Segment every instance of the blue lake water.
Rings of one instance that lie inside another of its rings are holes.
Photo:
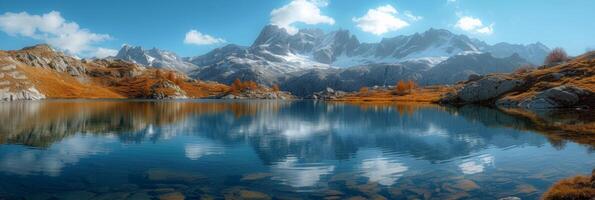
[[[479,107],[448,108],[431,105],[357,105],[304,101],[92,101],[57,100],[49,101],[0,103],[0,199],[156,199],[161,198],[216,199],[343,199],[354,197],[369,199],[494,199],[511,196],[535,200],[553,183],[562,178],[579,174],[589,174],[595,165],[594,144],[564,139],[543,130],[526,118],[512,116],[490,108]]]

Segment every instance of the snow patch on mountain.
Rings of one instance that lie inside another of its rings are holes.
[[[116,58],[128,61],[150,67],[160,68],[180,71],[183,72],[189,72],[198,68],[197,66],[176,55],[175,53],[155,48],[150,49],[146,50],[139,46],[134,47],[128,45],[124,45],[115,57]]]

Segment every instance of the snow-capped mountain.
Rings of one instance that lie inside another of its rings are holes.
[[[194,70],[198,68],[197,66],[189,62],[187,62],[182,58],[171,52],[154,48],[146,50],[139,46],[134,46],[124,45],[119,51],[115,58],[129,61],[146,66],[158,68],[163,68],[177,70],[183,72],[188,72]]]
[[[284,83],[290,79],[315,71],[334,71],[338,69],[358,66],[363,67],[374,65],[423,65],[426,70],[441,63],[454,56],[471,56],[486,53],[492,53],[494,58],[506,59],[515,54],[536,64],[543,60],[549,49],[540,43],[529,45],[516,45],[501,43],[492,46],[478,40],[470,38],[464,35],[458,35],[444,29],[430,29],[422,33],[386,38],[377,43],[362,43],[347,30],[340,30],[326,33],[318,29],[303,29],[292,35],[282,28],[273,25],[269,25],[264,27],[252,45],[247,47],[235,45],[229,45],[214,50],[206,54],[187,59],[192,63],[200,68],[189,73],[193,77],[205,80],[212,80],[225,83],[231,83],[234,79],[253,80],[263,84]],[[474,56],[480,60],[488,57]]]

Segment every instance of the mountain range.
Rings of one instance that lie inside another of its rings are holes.
[[[295,34],[289,34],[285,29],[272,25],[266,25],[250,47],[231,44],[213,50],[203,55],[192,57],[181,57],[172,52],[156,49],[145,50],[141,47],[123,46],[115,57],[151,67],[174,69],[186,73],[191,77],[202,80],[207,80],[230,84],[236,79],[251,80],[267,85],[278,84],[284,89],[299,95],[306,95],[330,87],[351,91],[356,90],[363,86],[384,85],[391,84],[402,79],[412,79],[421,84],[449,84],[466,79],[471,74],[483,74],[497,72],[509,72],[523,65],[541,65],[550,48],[540,43],[525,45],[502,43],[491,45],[464,35],[458,35],[443,29],[430,29],[422,33],[385,38],[377,43],[367,43],[361,42],[347,30],[339,30],[326,33],[319,29],[301,29]]]

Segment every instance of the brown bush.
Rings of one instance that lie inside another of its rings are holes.
[[[241,91],[242,87],[242,82],[238,79],[237,79],[231,84],[230,88],[230,92],[235,94]]]
[[[280,89],[278,85],[277,84],[273,84],[272,86],[272,90],[275,92],[281,91],[280,90]]]
[[[406,86],[404,81],[403,80],[399,80],[396,84],[395,86],[395,90],[397,94],[403,94],[407,88],[407,86]]]
[[[369,88],[367,87],[361,87],[359,91],[360,94],[365,95],[369,93]]]
[[[406,80],[408,81],[400,80],[399,80],[396,85],[395,88],[395,93],[398,94],[407,94],[413,92],[414,89],[417,88],[417,84],[412,80]]]
[[[412,80],[408,80],[407,83],[408,88],[409,92],[413,92],[413,90],[417,88],[417,84]]]
[[[555,63],[562,62],[568,60],[568,58],[567,54],[564,49],[557,47],[559,48],[554,48],[547,56],[544,62],[547,66],[548,65]]]
[[[253,81],[245,81],[243,82],[238,79],[236,79],[232,84],[230,87],[230,92],[232,93],[236,93],[241,92],[247,90],[255,90],[261,87],[260,86],[258,83],[257,83]]]

